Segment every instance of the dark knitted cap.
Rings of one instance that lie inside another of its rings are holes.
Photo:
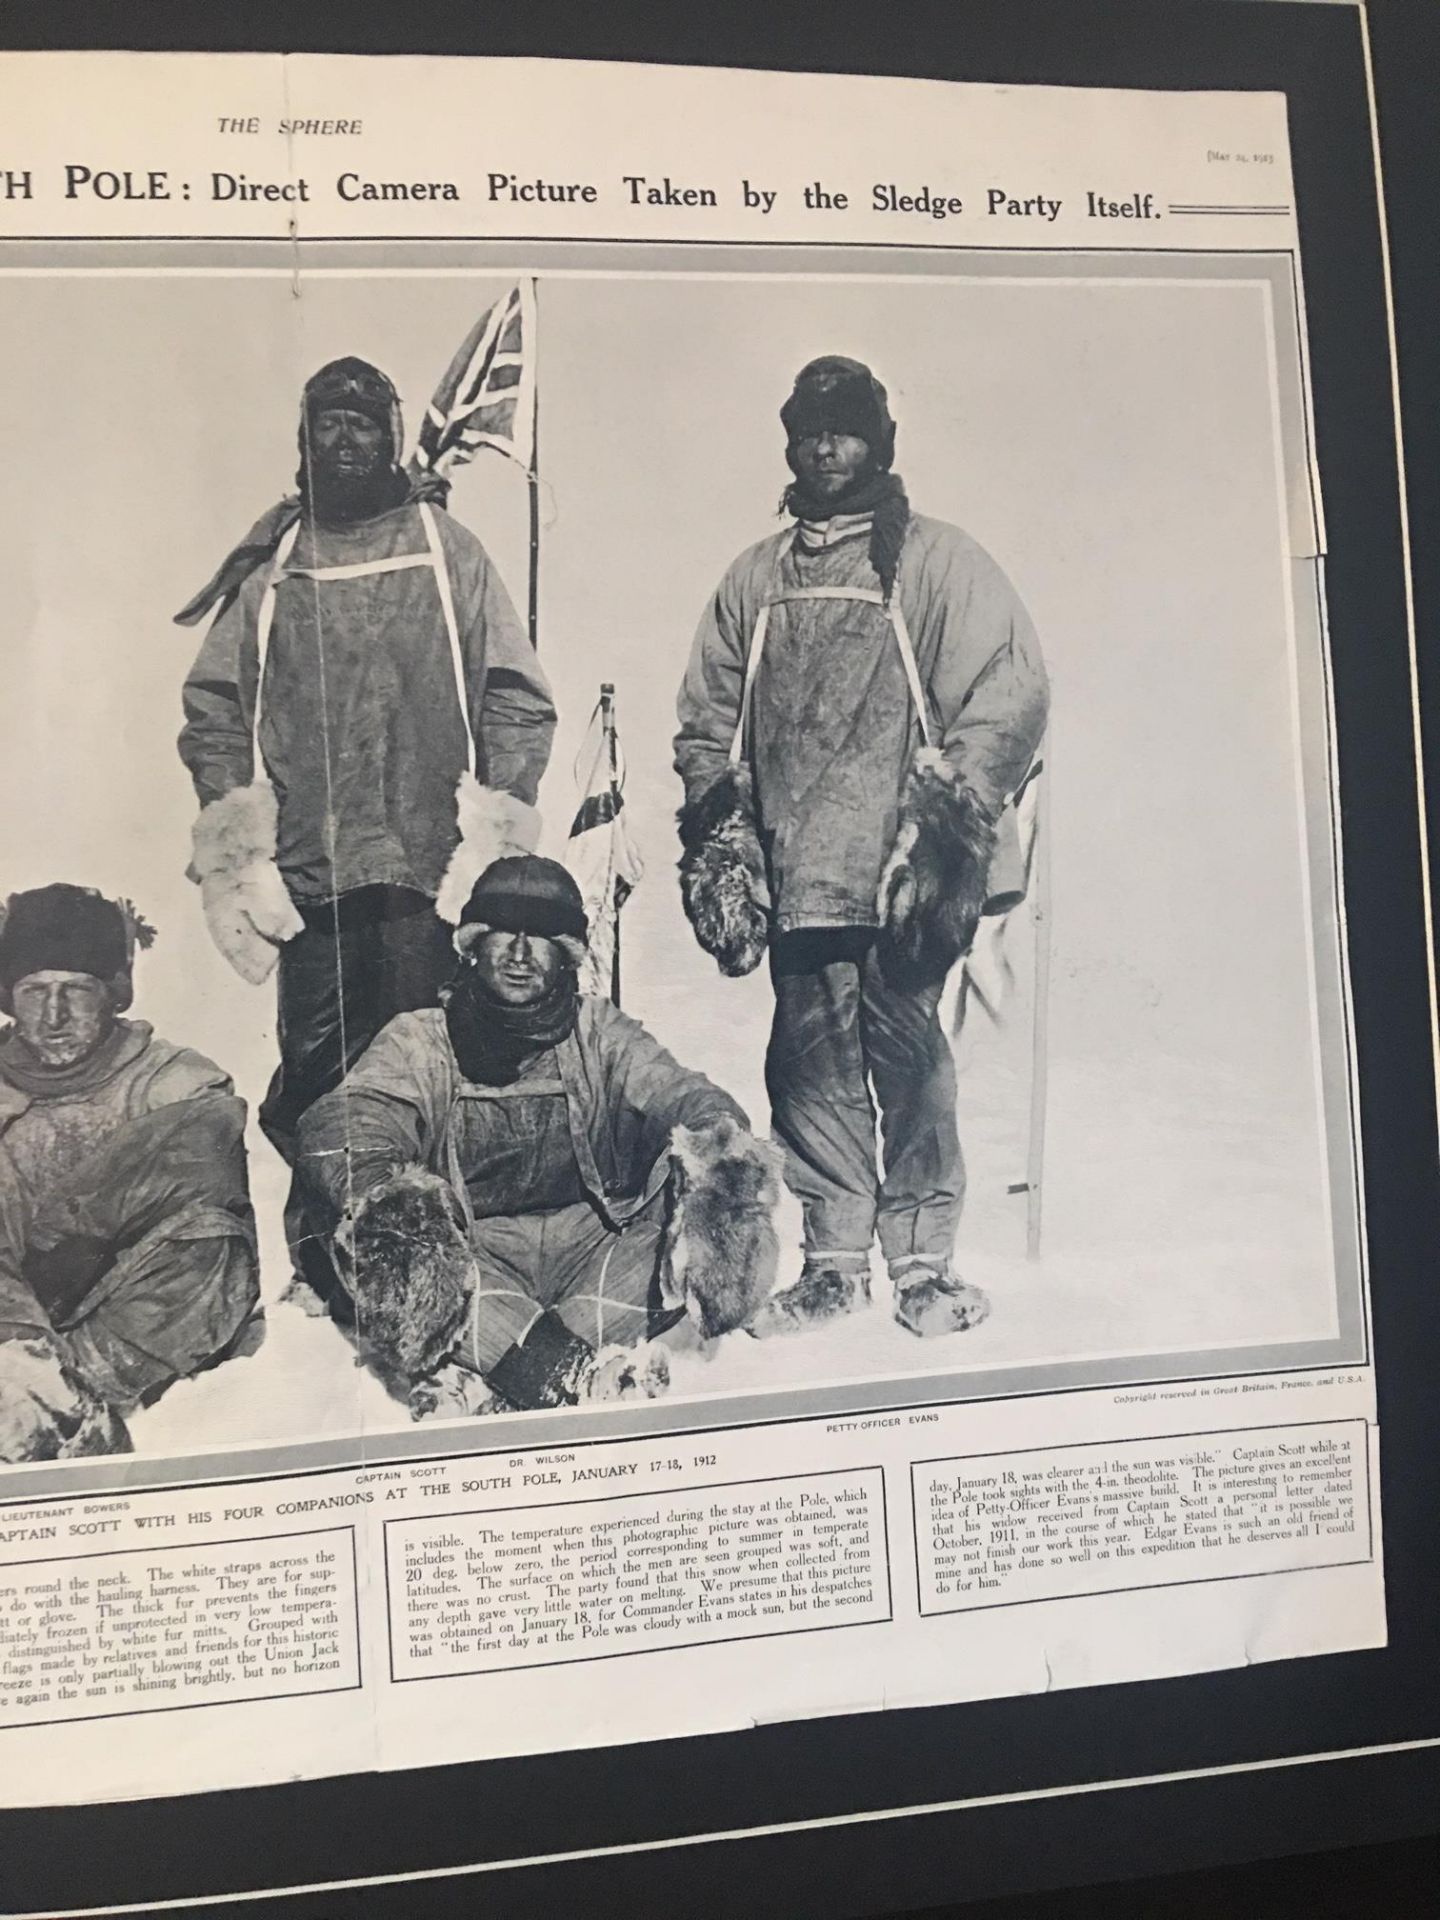
[[[397,452],[404,440],[398,392],[382,371],[360,358],[349,356],[328,363],[311,376],[304,389],[303,410],[307,418],[325,410],[344,410],[359,413],[384,428],[390,435],[393,447]]]
[[[797,376],[793,390],[780,412],[789,443],[823,432],[852,434],[866,441],[878,468],[887,469],[893,460],[896,428],[889,410],[886,389],[862,362],[831,354],[808,363]]]
[[[588,922],[581,892],[569,872],[558,862],[536,855],[505,856],[492,863],[478,878],[460,918],[459,927],[478,926],[491,930],[557,939],[587,940]]]
[[[0,928],[0,987],[7,992],[30,974],[52,970],[87,974],[103,981],[129,980],[134,934],[121,905],[104,898],[97,891],[66,884],[58,884],[10,896]]]

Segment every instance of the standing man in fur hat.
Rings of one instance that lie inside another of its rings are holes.
[[[0,1004],[14,1023],[0,1034],[0,1459],[6,1462],[128,1450],[124,1411],[237,1347],[258,1300],[257,1263],[243,1142],[245,1110],[224,1073],[203,1055],[159,1040],[147,1023],[122,1018],[131,1000],[134,945],[150,933],[128,908],[87,889],[59,884],[10,897],[0,929]]]
[[[308,1104],[333,1087],[395,1013],[432,1005],[453,962],[448,933],[479,871],[502,851],[536,843],[535,793],[548,759],[556,717],[546,680],[499,576],[478,540],[442,510],[447,483],[401,470],[402,425],[396,389],[379,369],[351,357],[325,365],[306,384],[301,407],[299,490],[265,517],[177,619],[191,625],[219,606],[185,686],[180,750],[201,804],[192,861],[215,943],[247,981],[266,979],[279,954],[279,1067],[261,1111],[261,1125],[284,1158],[293,1160],[295,1126]],[[306,1268],[295,1196],[286,1218],[297,1263]]]
[[[951,1266],[964,1189],[952,1056],[936,1012],[946,973],[969,949],[981,914],[1014,905],[1021,882],[1012,802],[1031,765],[1047,718],[1048,690],[1035,632],[1008,579],[975,541],[955,527],[913,513],[894,465],[895,433],[885,389],[864,364],[830,355],[804,367],[781,411],[792,482],[783,499],[793,524],[743,553],[726,574],[701,622],[678,702],[676,762],[687,796],[680,817],[683,902],[700,943],[729,975],[751,972],[768,949],[776,1000],[766,1071],[775,1132],[786,1150],[787,1180],[804,1207],[804,1266],[798,1279],[768,1302],[750,1330],[764,1337],[852,1312],[868,1302],[870,1249],[876,1236],[892,1282],[895,1319],[918,1336],[964,1330],[985,1317],[988,1301]]]
[[[300,1122],[300,1173],[331,1219],[361,1352],[414,1413],[545,1407],[662,1391],[669,1377],[663,1348],[635,1351],[687,1318],[702,1339],[745,1325],[774,1284],[777,1249],[771,1217],[779,1186],[771,1148],[753,1138],[739,1106],[703,1076],[681,1066],[635,1021],[576,985],[588,927],[579,889],[564,867],[526,855],[497,860],[475,884],[453,941],[460,962],[441,1009],[406,1013],[391,1022],[337,1091],[317,1101]]]

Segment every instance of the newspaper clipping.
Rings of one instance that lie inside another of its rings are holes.
[[[0,899],[0,1757],[12,1804],[109,1799],[536,1752],[1231,1667],[1384,1644],[1377,1459],[1325,618],[1323,505],[1309,427],[1305,314],[1282,97],[1101,92],[552,62],[8,55],[0,66],[8,139],[0,186],[7,403],[0,474],[11,688],[0,723],[10,799]]]

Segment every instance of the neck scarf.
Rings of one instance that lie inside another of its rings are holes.
[[[497,999],[482,986],[476,967],[463,965],[452,984],[444,1002],[447,1032],[461,1072],[467,1080],[484,1085],[510,1085],[518,1078],[522,1066],[535,1055],[558,1045],[573,1031],[578,1015],[578,986],[575,971],[567,965],[544,1000],[525,1006],[513,1006]]]
[[[879,577],[887,605],[893,592],[900,554],[910,518],[909,504],[902,479],[891,472],[871,472],[862,475],[841,493],[827,498],[814,496],[797,480],[786,490],[781,508],[803,522],[820,525],[842,516],[870,515],[869,557]]]

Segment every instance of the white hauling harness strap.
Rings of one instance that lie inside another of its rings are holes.
[[[748,652],[739,715],[729,754],[730,765],[737,765],[741,758],[753,691],[763,655],[772,607],[794,601],[819,600],[857,601],[882,607],[892,627],[925,747],[932,744],[927,707],[912,643],[897,595],[888,604],[879,589],[824,585],[778,592],[764,602],[757,617]]]
[[[934,745],[926,696],[919,676],[917,660],[897,591],[888,602],[878,589],[829,585],[780,590],[766,599],[757,616],[746,659],[740,710],[729,753],[729,762],[733,767],[741,761],[754,688],[763,656],[772,608],[789,602],[813,600],[857,601],[882,607],[891,625],[917,718],[923,747]],[[1005,795],[1002,812],[1026,786],[1039,763],[1039,748],[1014,793]]]
[[[470,720],[460,639],[450,579],[434,515],[428,504],[420,502],[418,509],[427,540],[427,551],[332,567],[292,567],[288,564],[301,527],[299,519],[283,534],[272,563],[257,616],[257,682],[252,737],[257,771],[261,763],[259,737],[268,646],[274,618],[278,586],[284,578],[305,578],[316,581],[353,579],[429,566],[434,573],[447,634],[454,681],[466,742],[468,772],[477,774],[476,746]]]

